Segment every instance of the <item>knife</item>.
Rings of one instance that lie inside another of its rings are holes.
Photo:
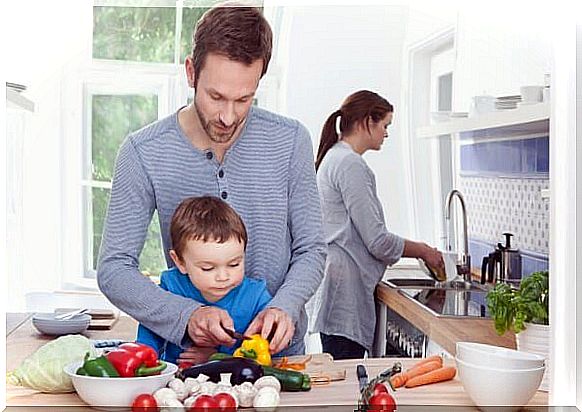
[[[362,393],[366,387],[368,383],[368,376],[366,368],[363,364],[359,364],[358,363],[356,373],[357,371],[357,376],[359,383],[359,387],[360,393]]]
[[[251,340],[252,338],[235,331],[230,329],[224,328],[223,328],[226,333],[234,339],[239,340]]]

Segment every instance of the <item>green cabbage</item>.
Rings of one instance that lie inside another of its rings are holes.
[[[76,361],[82,361],[86,353],[89,352],[93,358],[98,353],[89,339],[81,335],[65,335],[42,346],[37,351],[27,358],[14,370],[7,374],[7,383],[17,386],[21,386],[37,390],[42,392],[53,393],[73,392],[74,390],[71,379],[63,370],[65,366]]]

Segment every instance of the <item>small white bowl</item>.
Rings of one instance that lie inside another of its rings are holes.
[[[32,325],[40,332],[49,335],[53,335],[57,336],[61,335],[81,333],[88,329],[91,320],[91,316],[86,314],[81,314],[66,320],[55,319],[56,313],[38,313],[32,316]]]
[[[456,361],[458,372],[458,376],[470,398],[479,406],[504,406],[508,407],[513,406],[518,407],[526,405],[533,396],[539,387],[544,373],[545,367],[531,369],[513,370],[490,368],[479,366],[464,362],[456,357]]]
[[[134,377],[124,378],[120,377],[112,378],[84,376],[75,374],[77,370],[83,363],[83,361],[78,361],[68,365],[64,369],[65,373],[71,378],[74,387],[81,399],[91,406],[100,407],[130,407],[137,396],[145,393],[152,394],[157,390],[166,386],[169,381],[173,378],[178,369],[177,365],[168,362],[166,369],[159,375],[140,377]]]
[[[463,361],[475,365],[501,369],[532,369],[541,367],[545,365],[545,358],[537,354],[484,344],[471,342],[457,342],[456,347],[456,356]]]

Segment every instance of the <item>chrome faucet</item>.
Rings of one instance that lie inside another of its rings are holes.
[[[464,199],[460,191],[453,189],[447,194],[445,209],[445,215],[447,235],[447,250],[451,252],[450,235],[451,205],[452,201],[455,196],[459,199],[462,211],[463,221],[464,249],[460,256],[460,260],[457,264],[457,270],[458,274],[462,275],[464,280],[470,282],[471,280],[471,268],[468,244],[467,219],[466,207]]]

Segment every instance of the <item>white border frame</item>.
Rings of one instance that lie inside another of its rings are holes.
[[[551,86],[552,94],[550,132],[550,317],[551,330],[550,347],[550,357],[551,367],[549,404],[559,406],[572,406],[577,403],[580,408],[581,400],[576,398],[581,383],[580,359],[576,358],[582,332],[580,314],[576,310],[581,298],[579,290],[575,287],[580,281],[578,263],[582,256],[582,251],[578,249],[577,240],[582,234],[581,220],[582,208],[577,199],[582,189],[577,181],[577,174],[582,174],[577,167],[577,153],[582,152],[582,141],[576,140],[576,88],[572,86],[576,81],[576,27],[570,17],[556,27],[554,41],[554,53]]]

